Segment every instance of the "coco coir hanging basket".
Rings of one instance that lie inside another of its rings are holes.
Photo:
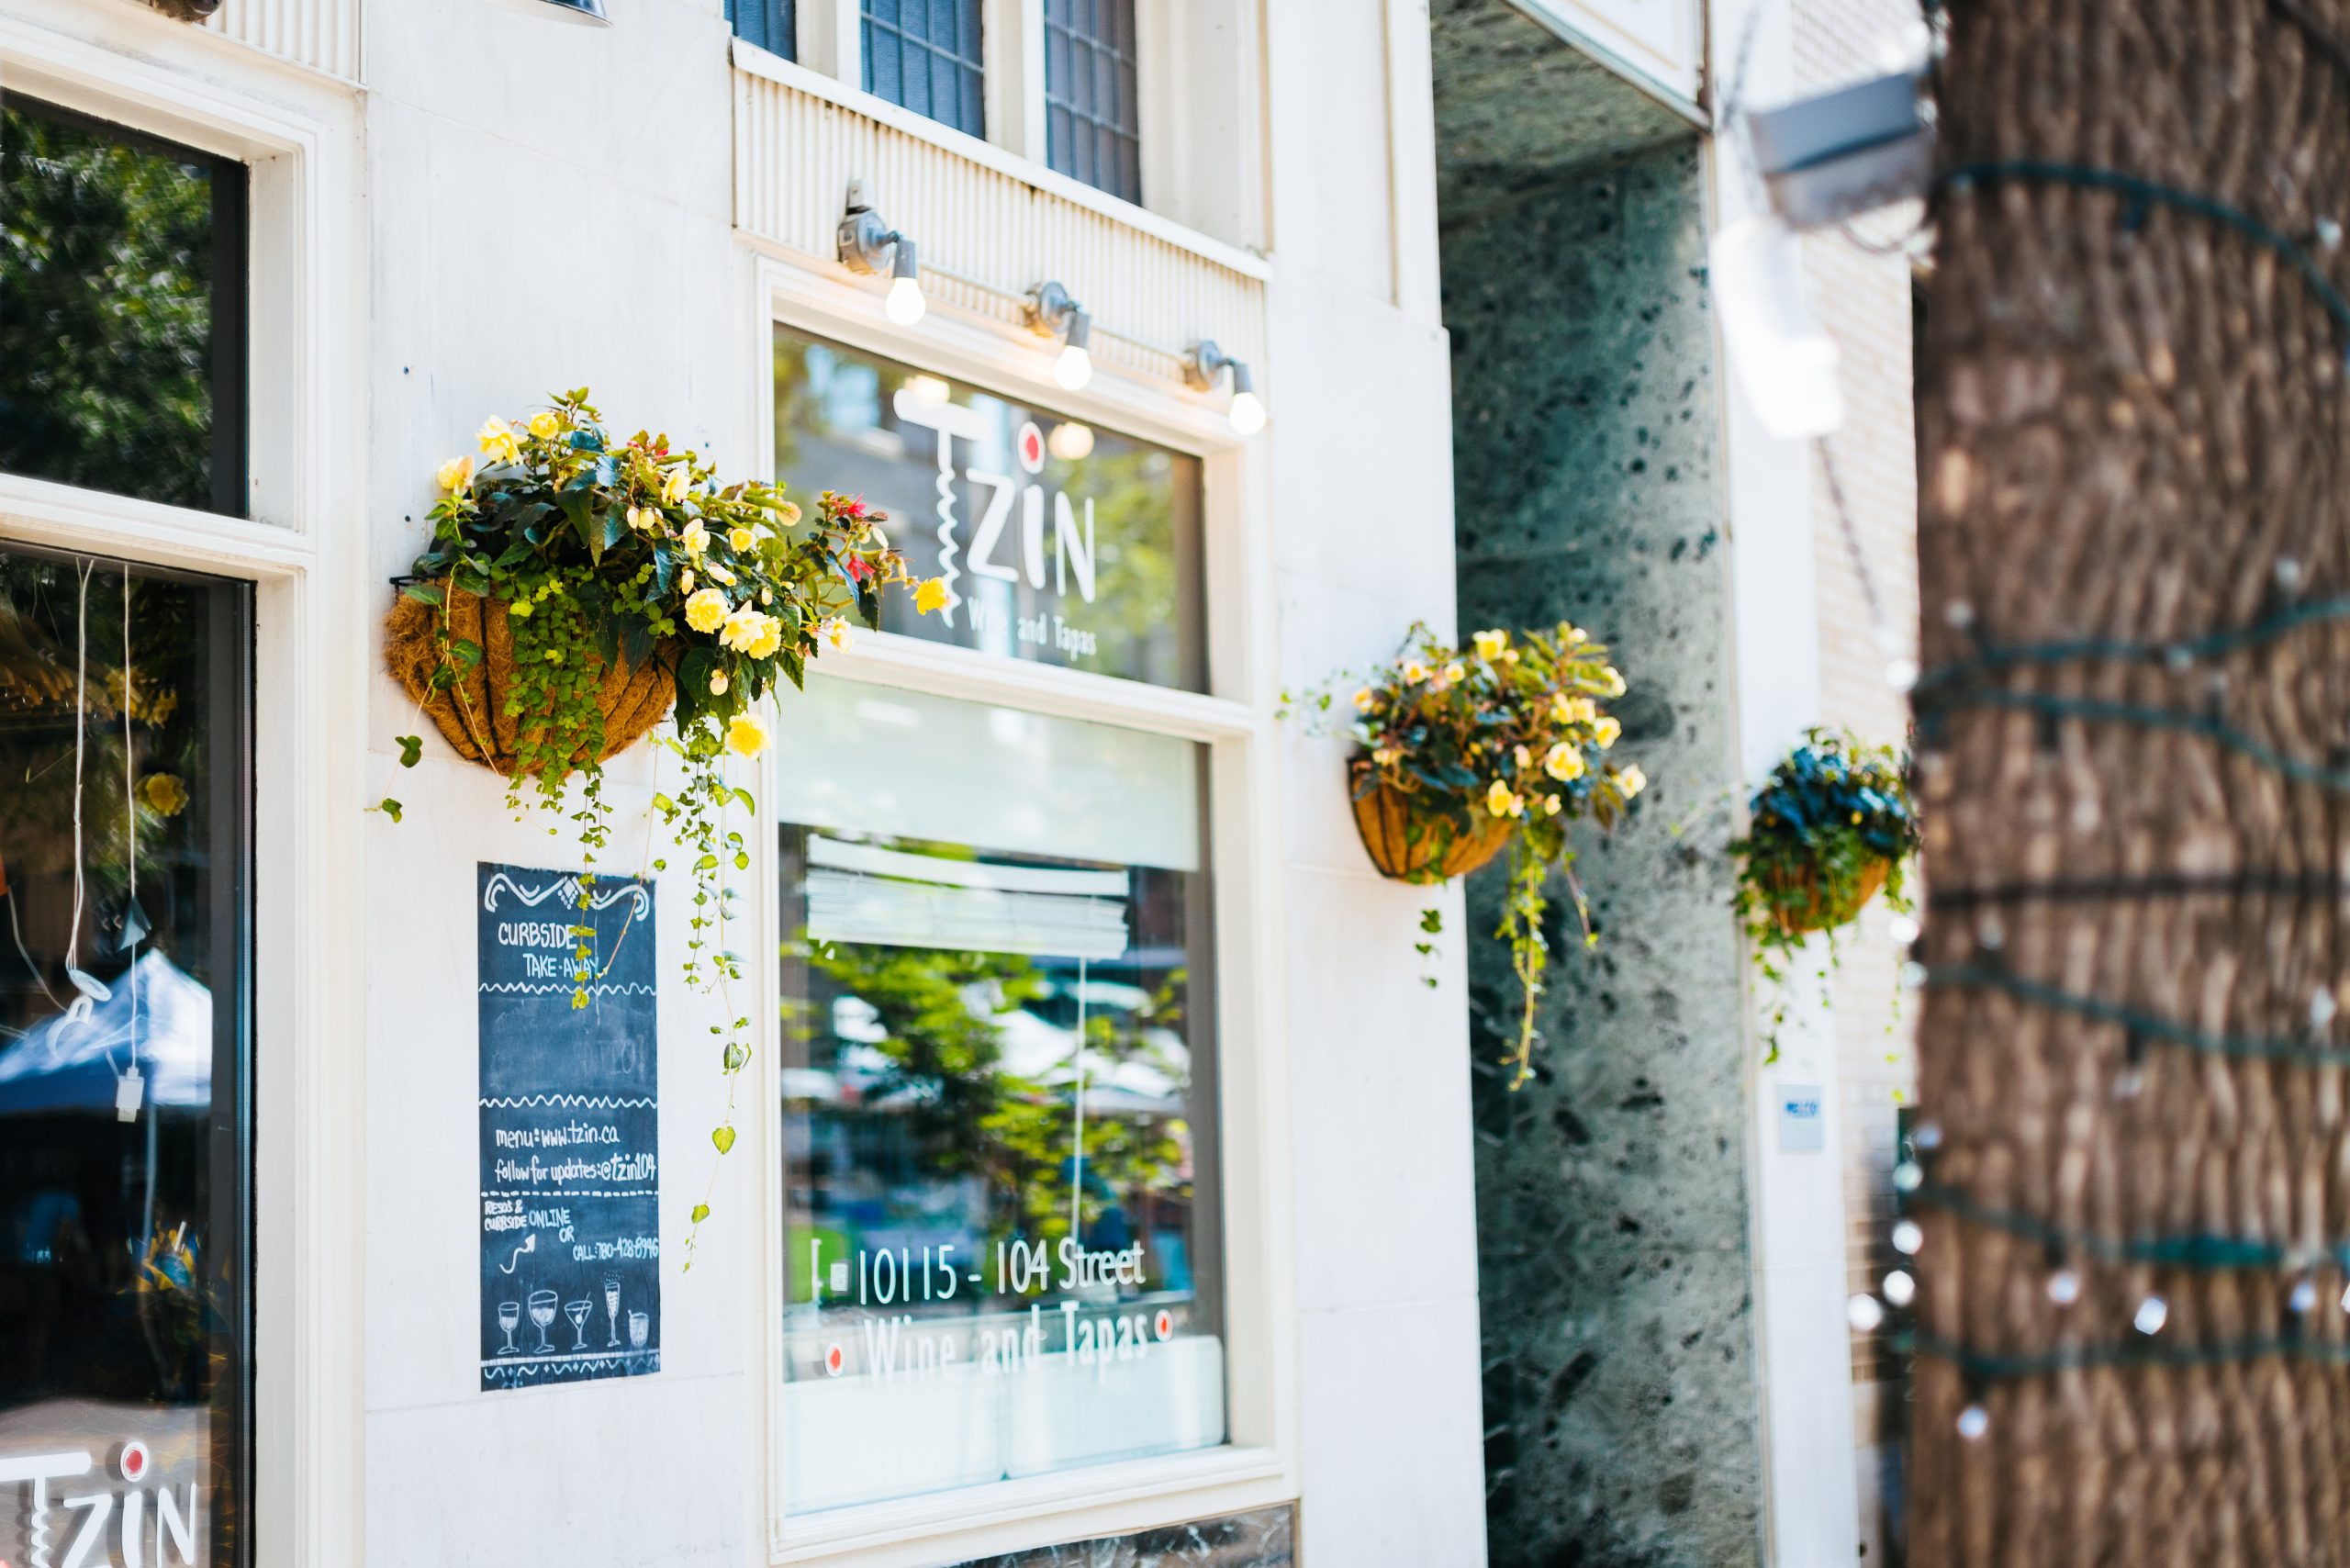
[[[1835,929],[1852,921],[1886,884],[1891,861],[1873,858],[1862,867],[1853,888],[1842,898],[1831,900],[1823,888],[1817,869],[1785,870],[1772,868],[1764,879],[1773,895],[1772,918],[1790,937]]]
[[[438,636],[440,609],[402,595],[386,619],[386,664],[460,756],[510,776],[518,767],[518,744],[529,716],[517,711],[509,700],[515,665],[513,642],[507,605],[458,589],[444,580],[434,585],[446,596],[449,640],[472,642],[482,649],[482,658],[453,686],[436,689],[431,682],[442,661]],[[657,644],[653,656],[635,666],[605,666],[597,702],[604,720],[604,745],[593,759],[580,754],[572,763],[605,760],[628,749],[661,722],[677,697],[666,648]]]
[[[1506,845],[1516,824],[1515,819],[1471,813],[1475,826],[1464,833],[1449,819],[1421,809],[1411,794],[1382,781],[1365,789],[1371,764],[1358,759],[1350,768],[1353,815],[1365,849],[1382,875],[1412,883],[1435,883],[1476,870],[1493,860]]]

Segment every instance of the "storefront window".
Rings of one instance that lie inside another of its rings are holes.
[[[890,536],[921,576],[943,578],[951,595],[943,611],[917,615],[908,596],[885,597],[885,630],[1011,656],[1198,691],[1206,684],[1202,604],[1202,476],[1199,458],[995,396],[911,367],[822,342],[779,325],[775,330],[776,448],[778,474],[807,502],[826,487],[858,495],[890,514]]]
[[[783,993],[785,1203],[785,1497],[790,1511],[810,1511],[1222,1443],[1225,1430],[1210,929],[1200,747],[1180,739],[819,678],[785,713],[800,762],[785,769],[779,803],[787,952]]]
[[[252,1560],[248,1446],[250,1227],[246,699],[251,618],[242,587],[0,549],[0,1563],[235,1564]]]
[[[236,516],[245,512],[245,269],[247,169],[243,164],[19,97],[0,105],[0,471]]]

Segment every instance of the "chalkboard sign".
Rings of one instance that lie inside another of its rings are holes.
[[[659,1370],[660,1337],[655,888],[648,882],[481,863],[477,892],[481,1244],[481,1388],[506,1389],[648,1373]]]

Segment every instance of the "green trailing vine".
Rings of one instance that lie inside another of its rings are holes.
[[[1345,676],[1284,704],[1304,710],[1309,728],[1326,731],[1348,688],[1353,688],[1346,732],[1356,744],[1354,801],[1359,827],[1382,872],[1423,884],[1483,863],[1506,843],[1511,868],[1496,937],[1507,943],[1523,999],[1514,1046],[1506,1058],[1515,1089],[1529,1079],[1550,952],[1543,928],[1550,871],[1563,872],[1589,945],[1595,941],[1572,863],[1566,825],[1583,815],[1610,828],[1647,783],[1640,767],[1605,759],[1622,727],[1600,704],[1625,695],[1625,684],[1604,647],[1569,622],[1549,632],[1477,632],[1465,650],[1449,646],[1416,623],[1395,658],[1360,676]],[[1404,821],[1400,851],[1371,826],[1392,805]],[[1441,931],[1437,910],[1419,916],[1424,939]],[[1433,961],[1434,943],[1414,944],[1424,961]]]
[[[681,780],[652,796],[653,810],[689,861],[694,885],[683,977],[693,990],[720,997],[722,1021],[710,1027],[728,1086],[727,1110],[711,1140],[721,1157],[733,1148],[738,1077],[751,1058],[752,1009],[734,1002],[744,965],[725,939],[738,896],[728,877],[751,869],[751,846],[729,812],[755,813],[755,798],[725,778],[729,759],[757,757],[770,739],[760,706],[788,680],[796,689],[822,649],[848,646],[851,619],[878,628],[884,588],[909,588],[923,613],[945,603],[943,584],[914,581],[860,498],[825,491],[810,516],[776,484],[719,483],[711,466],[660,434],[614,439],[582,387],[513,425],[493,416],[476,433],[483,466],[462,455],[439,465],[431,539],[401,592],[423,611],[395,611],[392,636],[420,635],[430,651],[403,673],[419,702],[453,745],[504,772],[509,809],[545,811],[571,828],[586,865],[578,904],[586,909],[613,830],[601,761],[659,720],[653,705],[670,701],[675,731],[655,743],[680,766]],[[572,1006],[586,1008],[598,970],[586,943],[574,949]],[[403,767],[421,761],[422,735],[397,736]],[[502,610],[509,649],[491,649],[490,606]],[[692,1212],[686,1268],[710,1206],[707,1193]],[[480,635],[456,624],[460,600],[480,609]],[[502,725],[474,698],[495,683]],[[615,702],[630,705],[635,726],[614,734]],[[401,805],[388,797],[373,808],[399,822]],[[647,842],[647,868],[666,870]]]
[[[1815,728],[1775,767],[1750,801],[1750,831],[1727,846],[1739,863],[1733,901],[1762,974],[1775,994],[1765,1033],[1768,1062],[1778,1059],[1778,1034],[1787,1016],[1789,969],[1814,933],[1827,934],[1829,964],[1835,963],[1837,935],[1881,889],[1890,908],[1906,913],[1912,907],[1905,883],[1919,836],[1906,761],[1890,746],[1868,746],[1847,734]]]

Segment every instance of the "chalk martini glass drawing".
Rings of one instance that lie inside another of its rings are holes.
[[[627,1315],[629,1343],[632,1349],[640,1351],[645,1349],[649,1334],[649,1315],[642,1311],[632,1311]]]
[[[617,1275],[606,1274],[602,1281],[603,1300],[608,1312],[608,1348],[619,1347],[618,1320],[621,1282]]]
[[[548,1331],[556,1317],[558,1296],[553,1290],[540,1290],[531,1294],[528,1299],[528,1310],[531,1320],[540,1330],[540,1340],[537,1350],[539,1354],[552,1353],[554,1349],[548,1338]]]
[[[518,1347],[514,1344],[513,1336],[520,1321],[521,1309],[520,1302],[505,1301],[498,1304],[498,1323],[505,1337],[505,1345],[497,1352],[500,1355],[519,1354]]]
[[[584,1324],[591,1309],[591,1302],[584,1297],[565,1303],[564,1309],[575,1329],[576,1339],[574,1352],[585,1350]]]

